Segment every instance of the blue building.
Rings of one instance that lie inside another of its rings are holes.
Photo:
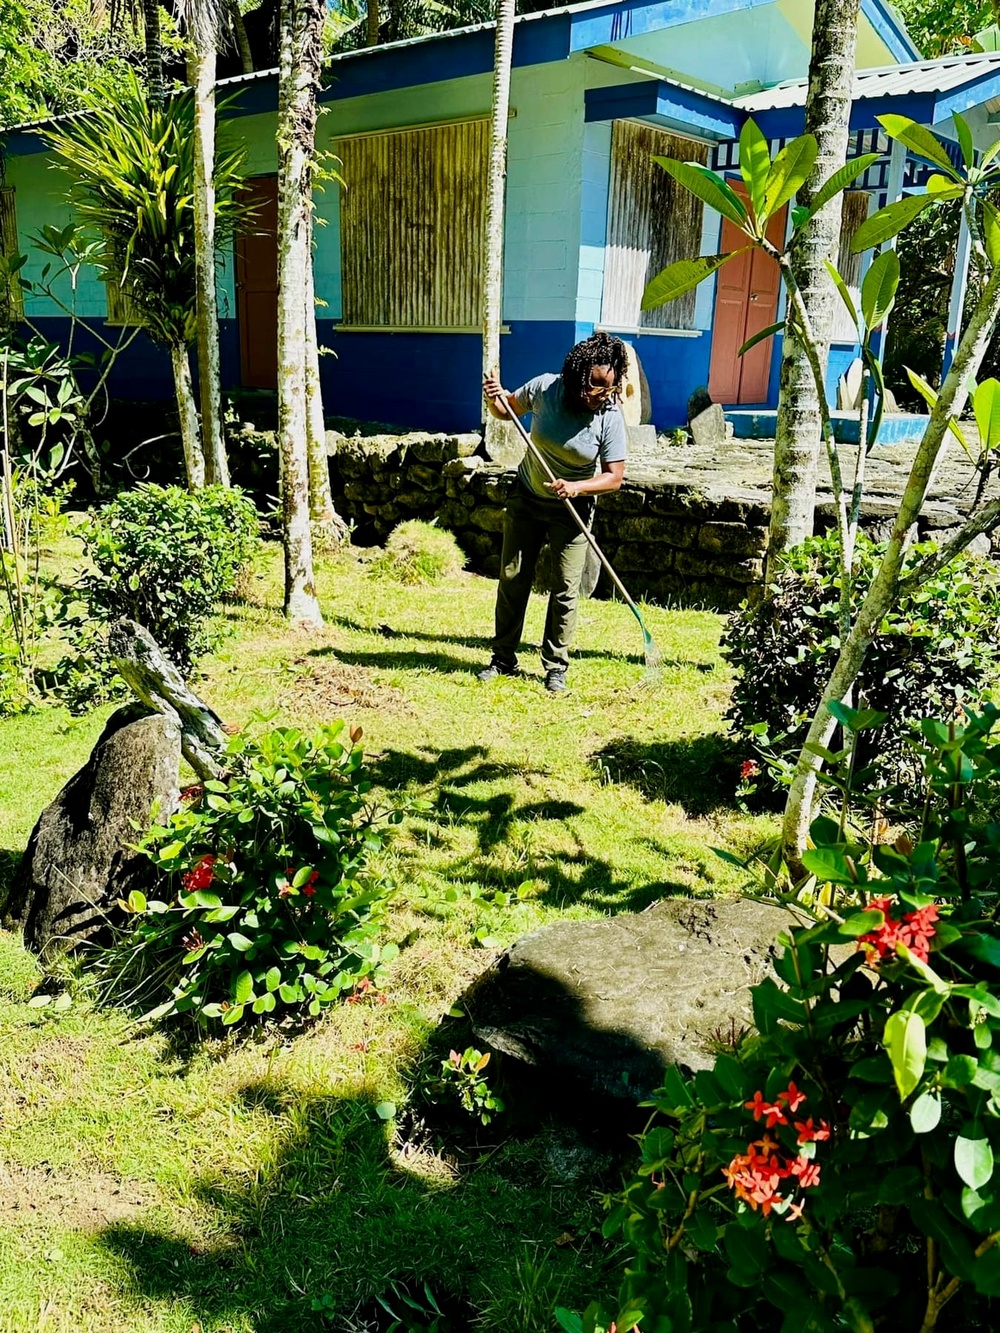
[[[641,295],[647,279],[675,258],[716,252],[730,244],[719,216],[683,192],[650,159],[660,153],[734,170],[736,137],[747,114],[755,117],[776,148],[801,129],[812,12],[809,0],[594,0],[519,18],[515,30],[507,188],[501,373],[511,387],[544,369],[557,370],[569,345],[601,327],[635,344],[649,381],[653,420],[663,428],[683,422],[689,393],[703,383],[727,406],[757,407],[775,404],[779,350],[772,338],[741,361],[735,353],[747,336],[781,316],[781,294],[772,264],[758,256],[659,311],[641,312]],[[431,429],[473,429],[480,420],[482,250],[494,34],[487,24],[333,57],[329,62],[317,142],[340,159],[344,188],[330,182],[317,195],[316,282],[321,342],[336,354],[321,359],[327,412]],[[925,165],[891,152],[874,116],[890,108],[939,125],[956,109],[968,111],[978,134],[989,142],[990,98],[1000,95],[1000,56],[920,62],[901,22],[885,0],[862,0],[852,153],[878,148],[885,156],[858,183],[845,205],[843,263],[850,284],[861,281],[860,262],[847,254],[850,235],[874,206],[922,184]],[[219,92],[236,99],[229,115],[248,148],[253,192],[261,208],[256,234],[239,240],[220,273],[224,386],[268,388],[275,384],[276,218],[276,71],[265,71],[222,82]],[[3,246],[29,254],[28,278],[42,267],[29,237],[44,224],[64,225],[71,215],[36,123],[4,133]],[[140,334],[117,367],[114,392],[134,399],[169,398],[173,388],[167,356]],[[82,315],[116,324],[130,317],[93,271],[83,275],[75,300]],[[48,301],[28,294],[23,314],[49,336],[58,336],[66,317]],[[852,330],[841,325],[830,361],[833,380],[855,353]]]

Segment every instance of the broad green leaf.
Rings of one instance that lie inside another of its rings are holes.
[[[818,148],[814,136],[807,134],[795,138],[780,151],[771,165],[766,186],[763,206],[767,217],[771,217],[779,211],[781,207],[793,197],[809,177],[815,164]]]
[[[395,1103],[388,1101],[383,1101],[376,1104],[375,1109],[376,1115],[381,1119],[386,1121],[394,1119],[397,1113],[397,1109]]]
[[[827,703],[828,710],[846,729],[853,733],[880,727],[887,719],[887,714],[871,708],[861,709],[855,709],[837,700],[832,700]]]
[[[879,254],[871,264],[862,284],[861,293],[862,312],[867,328],[873,330],[882,324],[893,307],[900,277],[900,262],[895,250],[890,249]]]
[[[806,868],[822,882],[847,885],[856,884],[858,880],[857,872],[848,865],[846,853],[841,848],[831,847],[808,849],[802,853],[802,861]]]
[[[859,331],[860,339],[860,323],[858,313],[850,291],[838,269],[830,260],[824,259],[825,265],[855,326]]]
[[[1000,262],[1000,216],[993,204],[986,199],[980,200],[982,211],[982,224],[984,244],[990,262],[995,268]]]
[[[251,939],[239,932],[232,932],[226,937],[232,948],[242,953],[246,952],[253,947],[253,942]]]
[[[266,988],[268,992],[273,992],[281,985],[282,977],[280,969],[276,966],[272,966],[266,973],[265,982]]]
[[[243,1005],[253,999],[254,995],[252,975],[247,969],[237,975],[234,987],[234,999],[237,1005]]]
[[[866,171],[880,159],[880,154],[870,152],[848,163],[821,185],[808,209],[796,224],[800,225],[813,216],[833,198]]]
[[[973,1190],[979,1190],[992,1179],[994,1165],[993,1150],[988,1140],[983,1137],[967,1137],[960,1135],[955,1139],[954,1162],[956,1170],[963,1183]]]
[[[895,236],[925,210],[934,203],[935,199],[927,195],[910,195],[903,198],[879,210],[859,227],[851,243],[851,252],[860,253],[881,244]],[[962,191],[956,190],[956,197]]]
[[[147,903],[145,895],[140,890],[134,890],[129,893],[128,902],[129,910],[134,913],[138,914],[146,911]]]
[[[983,450],[993,450],[1000,441],[1000,383],[994,378],[989,378],[979,384],[973,396],[973,409]]]
[[[839,933],[844,936],[856,938],[874,931],[883,925],[885,920],[884,913],[879,909],[872,908],[850,914],[838,927]]]
[[[960,147],[962,151],[964,164],[968,167],[975,167],[975,149],[972,134],[967,121],[960,113],[954,112],[952,117]]]
[[[770,155],[767,141],[754,121],[748,117],[742,128],[739,139],[739,153],[740,169],[758,222],[765,223],[768,215],[764,208],[765,188],[771,166]]]
[[[919,1134],[929,1133],[937,1127],[941,1117],[941,1100],[939,1095],[929,1092],[924,1092],[915,1100],[910,1109],[910,1120],[914,1133]]]
[[[654,156],[653,160],[692,193],[742,229],[747,221],[746,209],[740,199],[724,179],[697,163],[683,162],[671,158]]]
[[[759,343],[776,334],[782,332],[784,325],[784,321],[779,321],[759,331],[746,341],[740,348],[737,355],[741,357]]]
[[[923,377],[908,367],[904,367],[911,384],[925,400],[933,411],[937,404],[938,394]],[[962,446],[968,456],[972,459],[973,455],[969,445],[959,424],[954,417],[949,416],[948,427]]]
[[[224,1011],[222,1018],[223,1025],[229,1026],[238,1022],[242,1019],[244,1012],[244,1006],[241,1004],[237,1004]]]
[[[889,1055],[901,1100],[905,1100],[917,1087],[923,1074],[926,1061],[926,1031],[923,1019],[914,1012],[896,1011],[886,1020],[882,1043]]]
[[[940,141],[929,129],[907,117],[896,114],[887,114],[876,117],[888,134],[911,149],[918,155],[940,167],[948,175],[954,179],[959,179],[958,174]]]
[[[643,294],[642,307],[643,311],[655,308],[679,297],[692,289],[737,255],[745,253],[746,247],[738,251],[677,261],[666,267],[648,283]]]

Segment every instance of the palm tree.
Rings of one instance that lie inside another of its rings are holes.
[[[159,0],[111,0],[109,19],[111,30],[117,29],[126,17],[136,30],[141,26],[144,33],[146,94],[154,107],[163,107],[166,95],[164,73]]]
[[[46,137],[70,179],[70,200],[80,221],[104,239],[98,261],[105,281],[119,283],[126,291],[153,341],[167,348],[171,356],[188,484],[193,489],[205,483],[205,465],[195,408],[188,351],[196,336],[195,216],[192,202],[194,175],[194,101],[190,92],[171,98],[161,109],[149,102],[136,76],[131,74],[126,94],[114,102],[105,102],[57,129],[46,130]],[[235,195],[244,182],[244,150],[234,144],[221,146],[215,161],[215,244],[222,246],[245,216],[245,208],[237,208]]]
[[[215,236],[214,177],[216,122],[215,90],[218,42],[227,17],[222,0],[177,0],[177,12],[185,28],[189,54],[189,80],[194,93],[194,176],[193,185],[196,297],[196,326],[202,442],[208,484],[230,485],[222,422]]]
[[[772,579],[779,556],[812,534],[822,425],[817,389],[806,351],[789,319],[785,324],[774,457],[773,488],[767,559],[767,578]],[[812,175],[799,194],[797,203],[808,206],[816,189],[846,163],[859,8],[859,0],[816,0],[804,131],[815,136],[819,149]],[[823,261],[833,256],[840,235],[843,197],[839,192],[792,240],[790,259],[818,347],[824,373],[828,362],[830,329],[836,294]]]
[[[484,271],[483,374],[500,369],[500,332],[502,319],[504,223],[505,190],[513,32],[515,15],[515,0],[497,0],[491,140],[486,209]],[[488,453],[497,449],[496,435],[503,437],[505,425],[486,413],[485,426]]]
[[[309,497],[307,386],[308,319],[314,320],[314,310],[307,313],[306,300],[310,293],[312,188],[315,151],[316,97],[321,73],[323,24],[326,11],[325,0],[281,0],[277,144],[279,149],[278,218],[279,273],[278,282],[278,424],[281,477],[281,496],[285,558],[285,615],[297,622],[319,627],[323,623],[314,585]]]

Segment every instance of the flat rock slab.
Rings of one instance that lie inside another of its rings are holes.
[[[652,1094],[670,1064],[692,1071],[712,1066],[714,1045],[751,1023],[749,988],[769,972],[776,936],[796,921],[783,907],[747,899],[719,900],[668,899],[643,912],[596,921],[564,921],[523,936],[473,986],[463,1000],[477,1038],[496,1051],[524,1063],[561,1082],[572,1081],[595,1097],[636,1104]]]

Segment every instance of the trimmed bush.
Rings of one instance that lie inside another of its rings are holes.
[[[857,683],[853,706],[872,708],[889,715],[884,727],[859,735],[860,787],[904,781],[909,767],[904,741],[918,721],[929,713],[952,716],[962,703],[978,700],[1000,673],[1000,591],[994,566],[978,557],[963,556],[898,605],[886,618],[867,656]],[[836,537],[813,538],[789,554],[788,563],[761,603],[741,606],[728,620],[722,651],[737,672],[728,717],[733,729],[772,759],[795,760],[839,651],[839,583]],[[855,566],[857,601],[866,594],[881,553],[877,545],[859,534]],[[910,565],[930,548],[924,544],[910,552]]]
[[[464,554],[451,533],[432,524],[418,520],[409,520],[396,527],[389,536],[384,549],[370,562],[370,572],[378,577],[405,584],[433,584],[456,577],[464,568],[466,561]]]
[[[217,602],[233,592],[242,570],[252,561],[258,542],[258,515],[251,501],[239,491],[221,487],[209,487],[193,493],[176,486],[141,485],[102,507],[82,532],[86,552],[94,567],[83,577],[79,590],[86,602],[88,618],[105,624],[124,616],[140,623],[186,675],[198,657],[212,646],[216,637],[210,621]]]

